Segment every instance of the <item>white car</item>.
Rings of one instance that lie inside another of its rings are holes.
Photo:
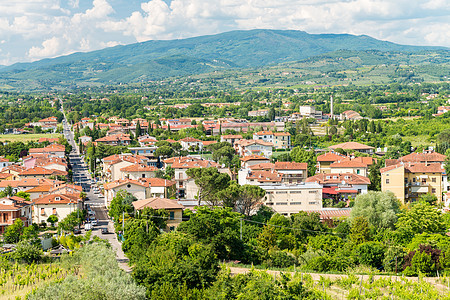
[[[91,221],[91,223],[93,226],[97,226],[98,224],[98,220],[95,219]]]

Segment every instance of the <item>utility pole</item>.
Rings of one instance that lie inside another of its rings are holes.
[[[122,227],[123,231],[122,229],[122,238],[124,235],[124,221],[125,223],[124,214],[124,210],[123,212]]]

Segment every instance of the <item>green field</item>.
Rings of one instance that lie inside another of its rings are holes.
[[[21,142],[36,141],[43,137],[48,138],[58,138],[63,135],[59,134],[17,134],[19,135],[11,134],[7,134],[5,135],[0,135],[0,142],[8,141],[11,142]]]

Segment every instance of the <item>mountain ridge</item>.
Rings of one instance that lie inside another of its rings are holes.
[[[412,46],[396,44],[391,42],[378,40],[366,35],[336,34],[310,34],[303,31],[284,30],[256,29],[232,31],[218,34],[172,40],[155,40],[125,45],[120,45],[90,52],[80,52],[54,58],[28,63],[17,63],[10,66],[0,67],[0,80],[7,82],[33,80],[55,85],[65,82],[116,83],[158,79],[175,76],[180,76],[210,72],[216,70],[239,68],[256,68],[294,61],[298,61],[339,50],[365,51],[366,50],[412,52],[438,50],[448,51],[446,47],[424,46]]]

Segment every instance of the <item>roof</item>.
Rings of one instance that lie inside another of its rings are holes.
[[[176,181],[169,180],[160,178],[144,178],[140,180],[147,182],[150,186],[151,187],[167,187],[172,186],[176,184]]]
[[[107,190],[113,189],[124,185],[127,184],[132,184],[137,185],[142,187],[146,187],[149,186],[145,183],[140,181],[128,179],[120,179],[122,180],[117,180],[104,185],[104,189]]]
[[[185,137],[187,138],[180,139],[179,142],[203,142],[200,140],[195,138],[189,137]]]
[[[243,147],[247,147],[254,144],[258,144],[264,146],[268,146],[273,147],[273,143],[271,142],[266,142],[262,140],[248,140],[242,139],[240,140],[235,142],[235,144],[240,145]]]
[[[281,182],[282,178],[282,175],[275,171],[259,170],[255,170],[257,171],[251,171],[247,177],[247,179],[252,180],[256,180],[259,182]]]
[[[172,168],[177,169],[184,169],[199,168],[203,168],[214,167],[218,168],[220,165],[215,162],[206,160],[197,160],[195,161],[187,161],[183,162],[175,161],[172,166]]]
[[[202,141],[202,144],[205,146],[207,146],[212,144],[216,144],[218,142],[216,141]]]
[[[42,195],[33,201],[34,204],[67,204],[71,203],[75,204],[79,202],[80,198],[80,194],[78,193],[76,194],[56,194]]]
[[[344,183],[354,185],[370,185],[370,179],[366,177],[357,174],[347,173],[321,173],[307,178],[304,182],[317,182],[324,185],[331,184],[340,184]]]
[[[367,164],[358,161],[350,160],[346,160],[348,161],[343,161],[332,163],[330,166],[330,168],[367,168]]]
[[[125,172],[149,172],[156,171],[159,169],[153,166],[148,166],[140,164],[135,164],[133,165],[127,166],[120,169],[120,171]]]
[[[289,162],[275,162],[275,169],[279,171],[286,170],[307,170],[308,166],[308,164],[307,163]]]
[[[404,166],[405,172],[414,173],[445,173],[445,171],[442,167],[441,163],[424,163],[418,162],[416,163],[400,163],[393,165],[388,166],[380,169],[380,173],[384,173]]]
[[[291,134],[287,132],[276,132],[275,131],[274,136],[290,136]]]
[[[272,170],[275,166],[275,164],[271,163],[258,163],[260,164],[256,164],[249,167],[252,170]]]
[[[348,217],[349,217],[351,212],[351,208],[336,208],[338,209],[332,208],[325,208],[321,210],[316,210],[308,211],[308,213],[313,212],[319,213],[321,219],[333,218]]]
[[[347,156],[340,154],[336,152],[327,152],[327,153],[317,156],[317,161],[320,162],[332,162],[339,161],[345,158],[347,158]]]
[[[338,148],[346,150],[370,150],[375,148],[373,147],[356,142],[346,142],[344,143],[343,143],[335,145],[328,147],[331,149],[338,149]]]
[[[65,147],[64,145],[56,144],[52,144],[42,148],[30,148],[29,151],[30,155],[32,153],[38,153],[55,152],[63,152],[65,151]]]
[[[398,161],[409,162],[444,162],[446,159],[446,155],[441,154],[436,152],[416,153],[415,152],[399,158]]]
[[[97,142],[108,142],[125,141],[131,141],[130,135],[121,133],[117,134],[115,134],[103,137],[95,140]]]
[[[253,160],[262,160],[269,161],[269,159],[263,156],[252,154],[254,155],[245,156],[239,159],[244,162],[245,162]]]
[[[260,131],[253,134],[257,135],[273,135],[273,132],[271,131]]]
[[[135,209],[138,210],[148,207],[155,209],[182,209],[185,207],[184,206],[180,204],[175,200],[164,198],[148,198],[150,199],[137,200],[132,203]]]
[[[197,161],[201,160],[201,159],[193,157],[185,156],[181,157],[174,157],[168,158],[163,161],[166,164],[173,164],[175,162],[180,162],[178,163],[189,161]]]
[[[242,135],[222,135],[221,138],[226,139],[241,139],[243,138]]]

